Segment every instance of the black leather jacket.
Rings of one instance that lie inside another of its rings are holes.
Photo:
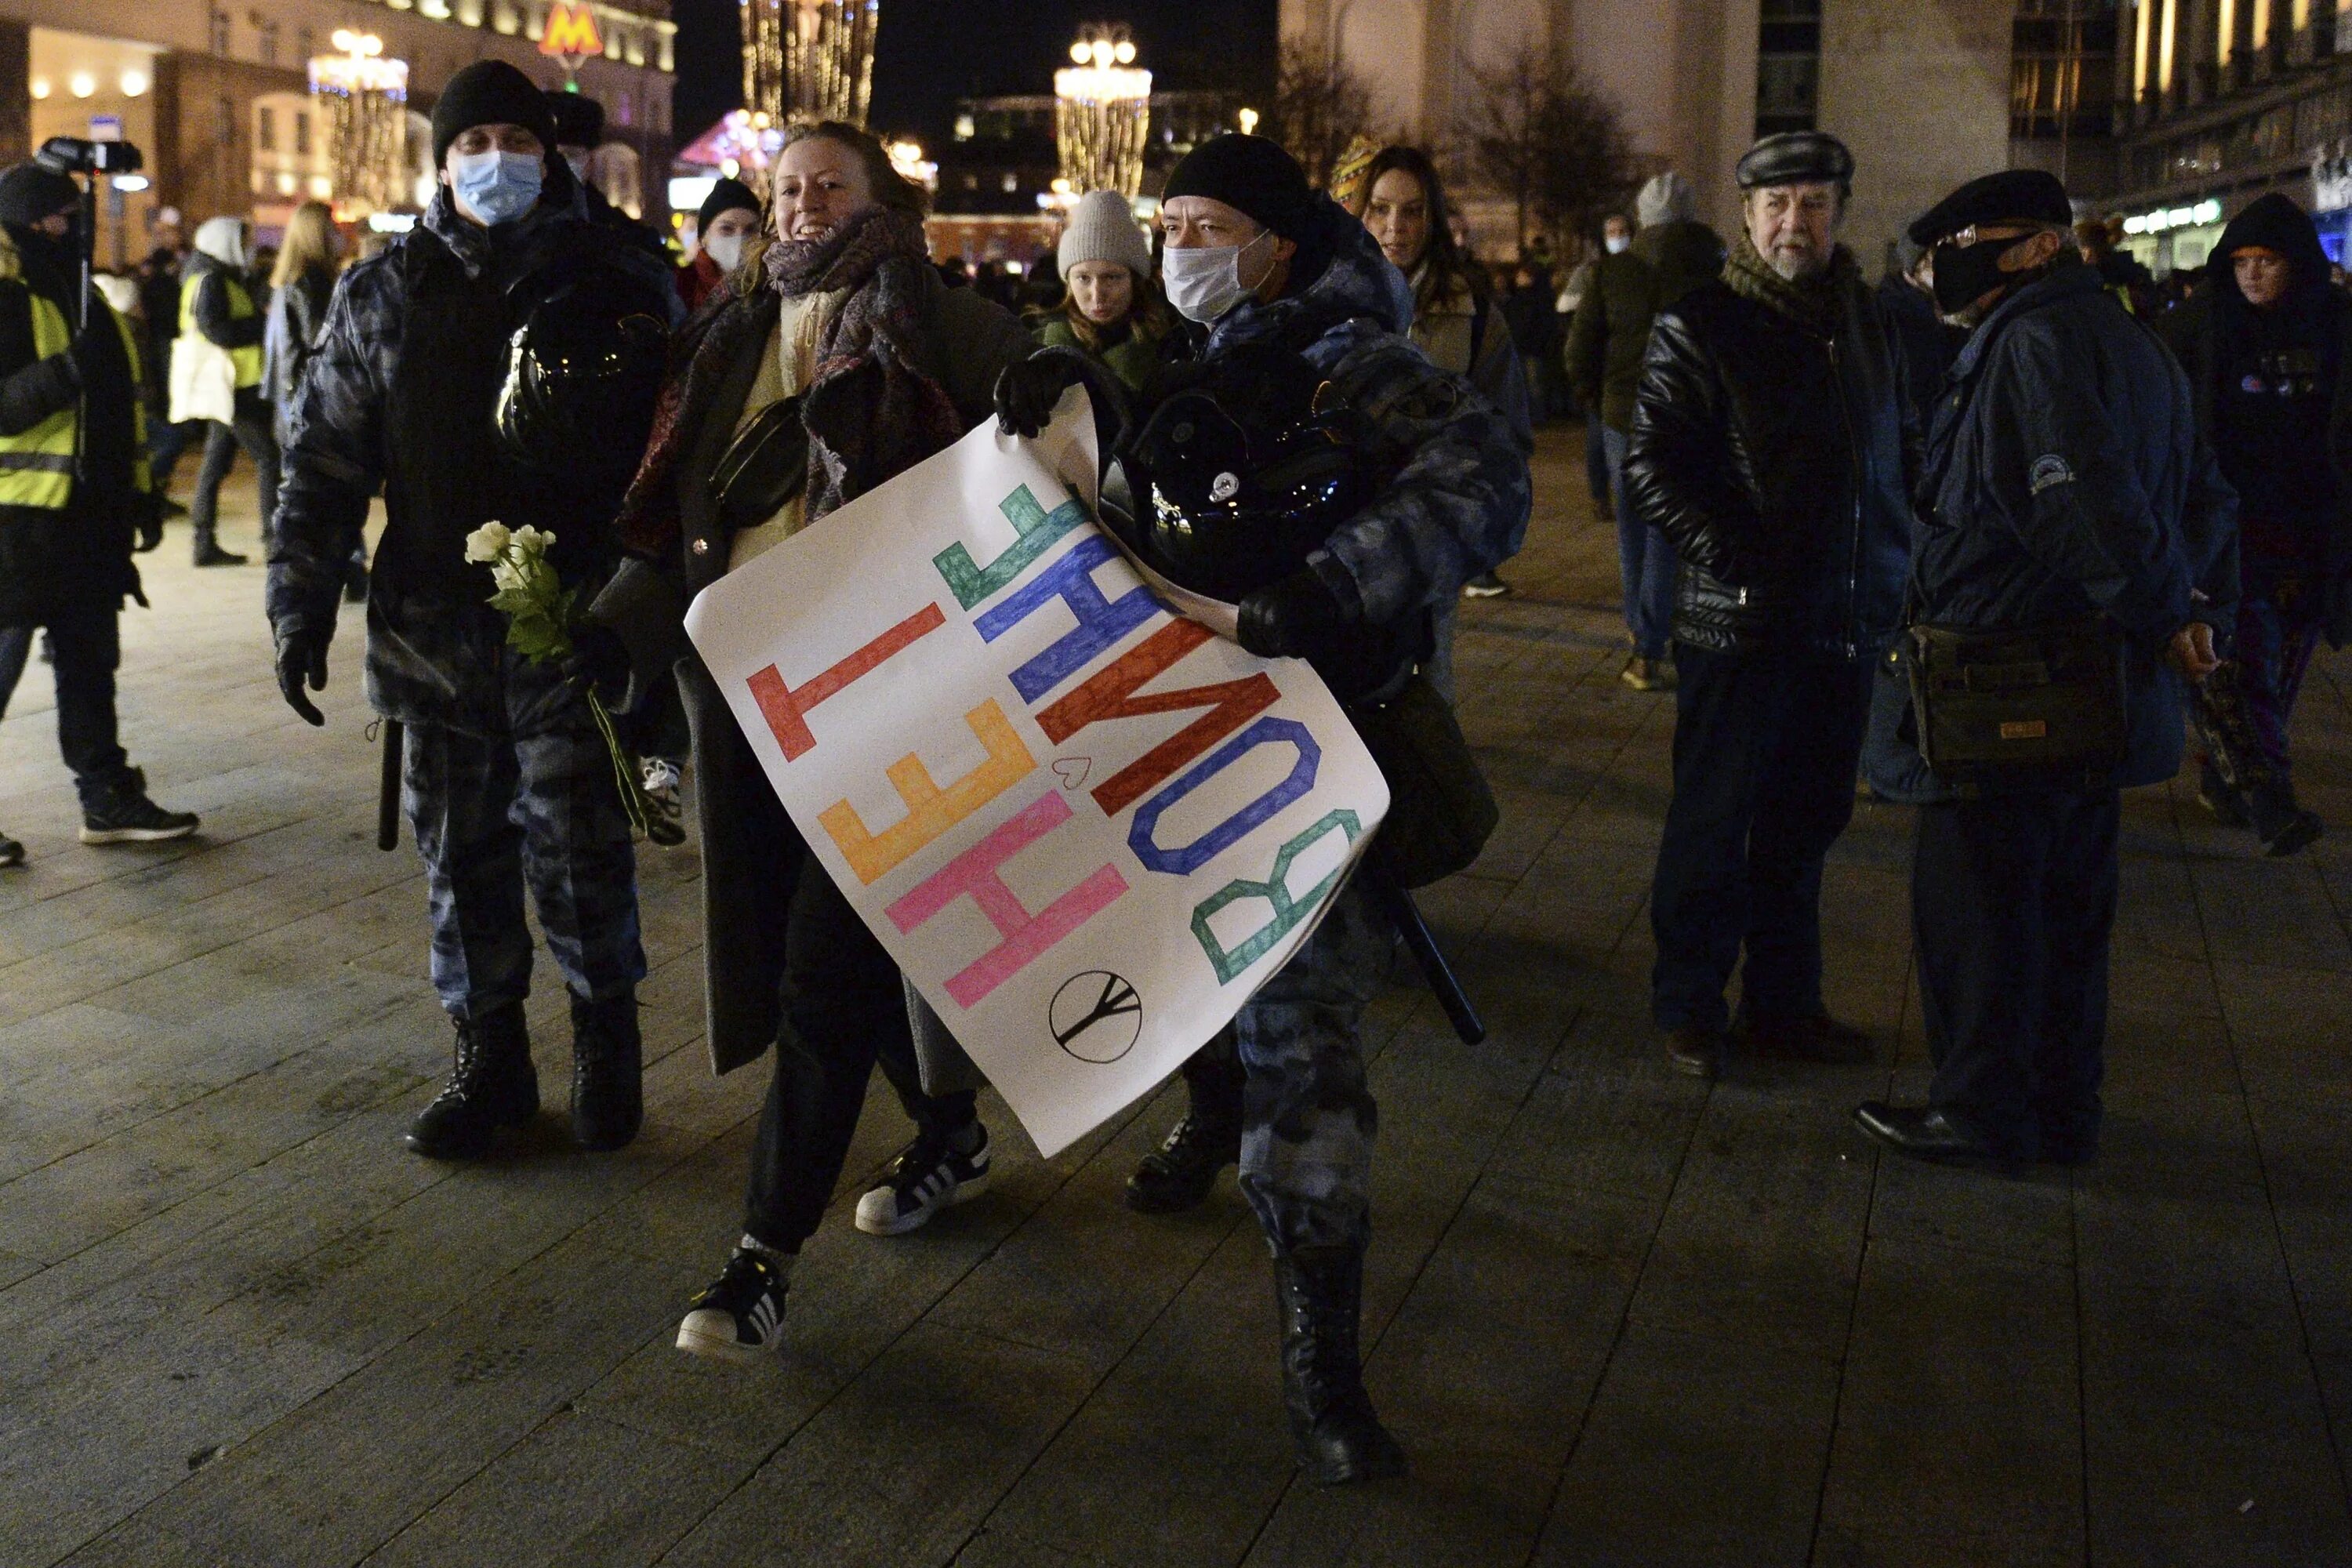
[[[1679,557],[1673,632],[1677,640],[1711,651],[1738,654],[1786,652],[1840,658],[1875,658],[1899,628],[1912,524],[1909,496],[1920,446],[1905,384],[1900,352],[1870,293],[1853,278],[1841,292],[1836,332],[1827,338],[1776,308],[1717,281],[1697,289],[1655,318],[1631,428],[1623,482],[1638,516],[1665,535]]]

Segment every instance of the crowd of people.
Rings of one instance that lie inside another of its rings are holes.
[[[702,860],[707,1046],[721,1073],[773,1054],[736,1237],[678,1325],[681,1350],[734,1362],[776,1352],[801,1249],[822,1221],[877,1065],[915,1134],[854,1211],[859,1230],[898,1236],[986,1188],[992,1152],[974,1087],[925,1071],[948,1033],[800,837],[683,632],[695,594],[987,422],[1034,437],[1074,383],[1112,426],[1105,497],[1149,490],[1150,455],[1117,438],[1177,391],[1205,393],[1268,423],[1330,420],[1377,481],[1300,552],[1237,588],[1242,646],[1310,661],[1342,701],[1375,704],[1421,679],[1449,700],[1458,599],[1496,593],[1529,520],[1533,426],[1573,400],[1590,414],[1597,495],[1617,525],[1630,687],[1675,691],[1673,788],[1654,875],[1652,1012],[1673,1065],[1711,1078],[1743,1052],[1853,1064],[1876,1047],[1824,1005],[1822,867],[1864,789],[1919,805],[1912,910],[1935,1079],[1922,1105],[1863,1104],[1861,1129],[1902,1153],[1937,1161],[2079,1163],[2096,1150],[2121,789],[2172,776],[2193,726],[2205,804],[2285,855],[2322,831],[2292,787],[2288,718],[2316,642],[2352,633],[2352,496],[2342,381],[2352,321],[2307,216],[2266,197],[2230,225],[2203,289],[2170,312],[2037,172],[1972,180],[1911,225],[1895,268],[1874,287],[1837,237],[1857,169],[1843,143],[1817,131],[1765,137],[1738,163],[1741,223],[1727,243],[1700,222],[1688,180],[1659,173],[1564,288],[1531,256],[1499,285],[1466,252],[1437,164],[1415,147],[1351,148],[1324,192],[1272,141],[1219,136],[1175,166],[1148,234],[1121,194],[1087,194],[1068,213],[1051,270],[980,278],[929,255],[923,197],[863,129],[828,122],[790,129],[763,183],[715,182],[682,268],[582,178],[594,109],[489,60],[453,77],[431,117],[438,190],[415,229],[346,268],[326,209],[302,207],[265,276],[236,219],[213,218],[121,300],[76,298],[77,187],[37,163],[0,174],[0,701],[44,629],[89,844],[184,836],[197,819],[156,806],[114,737],[115,622],[163,527],[163,475],[194,426],[206,445],[192,514],[199,564],[235,564],[214,531],[219,479],[240,448],[256,463],[279,688],[313,725],[342,607],[363,601],[366,698],[398,730],[400,802],[426,870],[432,983],[456,1030],[451,1076],[406,1132],[421,1156],[478,1159],[540,1110],[525,1003],[534,962],[528,899],[570,997],[572,1134],[590,1152],[627,1145],[644,1120],[637,986],[645,975],[631,824],[586,693],[622,713],[669,794],[690,768]],[[1376,1116],[1359,1030],[1397,935],[1358,879],[1290,960],[1183,1068],[1188,1109],[1128,1183],[1139,1212],[1192,1207],[1231,1164],[1274,1254],[1285,1401],[1301,1466],[1327,1483],[1398,1474],[1405,1459],[1364,1393],[1357,1342]],[[514,648],[467,538],[489,521],[552,533],[552,565],[583,609],[560,662]],[[562,367],[593,363],[601,378],[566,405]],[[371,561],[362,531],[379,496],[386,517]]]

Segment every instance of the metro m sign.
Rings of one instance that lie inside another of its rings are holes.
[[[557,57],[591,57],[604,54],[604,44],[588,5],[573,5],[559,0],[549,7],[539,50],[541,54]]]

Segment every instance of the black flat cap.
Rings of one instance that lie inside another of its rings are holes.
[[[1779,185],[1812,183],[1851,184],[1855,163],[1850,151],[1838,138],[1816,130],[1777,133],[1759,140],[1741,157],[1736,167],[1736,181],[1742,191]]]
[[[2071,204],[2062,182],[2044,170],[2018,169],[1984,175],[1962,184],[1908,226],[1908,238],[1920,245],[1932,245],[1949,236],[1977,224],[2025,221],[2070,227],[2074,220]]]

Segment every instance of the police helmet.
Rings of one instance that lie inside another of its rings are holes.
[[[601,267],[565,279],[541,293],[508,342],[495,411],[497,435],[507,454],[530,473],[612,490],[625,488],[647,443],[666,362],[668,329],[646,286],[621,273]]]

